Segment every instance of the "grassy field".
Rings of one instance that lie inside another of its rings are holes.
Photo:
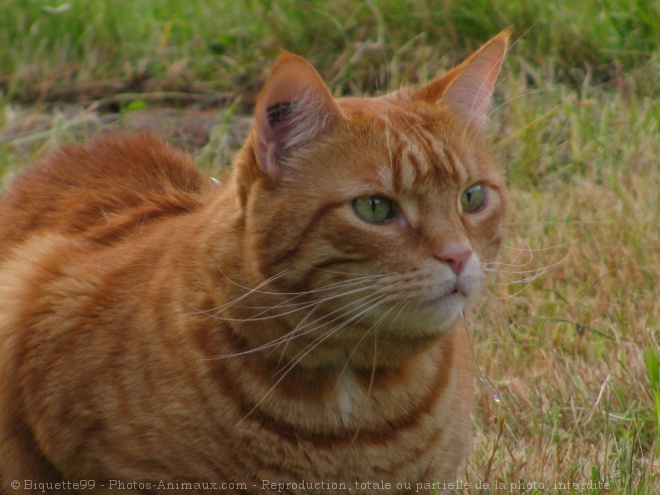
[[[0,171],[0,183],[7,183],[19,170],[61,141],[89,137],[111,126],[131,128],[132,117],[167,106],[179,112],[200,112],[213,117],[209,141],[190,146],[206,168],[223,168],[240,141],[255,96],[280,48],[298,52],[317,66],[336,94],[375,94],[401,85],[427,81],[506,26],[513,26],[514,42],[498,88],[492,115],[492,141],[508,173],[511,199],[510,234],[483,304],[467,319],[481,376],[473,451],[459,478],[470,485],[458,493],[660,494],[660,195],[660,3],[640,0],[603,0],[596,2],[402,0],[338,1],[248,0],[244,2],[185,0],[102,1],[57,3],[32,0],[0,0]]]

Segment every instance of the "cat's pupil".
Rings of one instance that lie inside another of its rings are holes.
[[[478,183],[465,190],[461,197],[461,205],[464,212],[471,213],[477,212],[485,205],[486,197],[486,192],[485,188],[482,184]]]

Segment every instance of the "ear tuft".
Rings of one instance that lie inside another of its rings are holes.
[[[495,86],[502,62],[506,53],[510,31],[504,30],[489,41],[462,63],[443,76],[433,81],[418,91],[418,95],[425,100],[450,108],[480,130],[485,126],[491,97]]]
[[[254,142],[257,158],[262,169],[271,174],[280,174],[283,169],[283,162],[288,151],[309,142],[327,129],[341,114],[333,99],[329,90],[315,69],[302,58],[286,52],[281,56],[264,86],[256,105],[255,137]]]

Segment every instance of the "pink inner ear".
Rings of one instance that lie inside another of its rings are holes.
[[[280,162],[285,151],[292,131],[290,122],[292,101],[280,101],[260,110],[257,116],[257,122],[259,137],[257,145],[257,155],[263,170],[267,170]]]
[[[279,60],[266,83],[257,103],[256,114],[256,147],[257,157],[263,170],[272,173],[280,173],[285,154],[290,149],[305,144],[322,132],[334,118],[340,114],[328,89],[314,68],[303,59],[291,54],[285,54]]]
[[[455,80],[441,100],[441,104],[449,107],[456,111],[463,117],[474,125],[479,128],[483,127],[487,119],[489,105],[498,71],[491,66],[481,61],[474,61],[475,68],[470,67]]]
[[[487,121],[488,109],[497,78],[506,50],[508,39],[508,32],[503,32],[486,44],[456,69],[457,74],[452,74],[453,78],[442,95],[438,103],[454,110],[478,129],[482,129]]]

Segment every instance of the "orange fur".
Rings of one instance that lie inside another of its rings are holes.
[[[158,493],[157,482],[246,483],[248,493],[267,493],[262,482],[340,482],[360,493],[354,482],[385,480],[392,488],[377,493],[398,493],[397,483],[451,481],[469,449],[474,370],[461,314],[480,291],[485,264],[495,256],[502,238],[505,203],[503,176],[483,142],[485,112],[506,47],[507,33],[502,33],[447,75],[418,90],[407,88],[376,99],[333,99],[316,72],[301,58],[286,53],[278,62],[257,103],[255,126],[235,161],[231,179],[219,187],[203,176],[186,156],[147,135],[117,136],[65,147],[18,179],[0,201],[0,491],[11,492],[11,480],[45,482],[96,480],[95,493],[110,493],[110,480],[154,484],[141,491],[129,485],[125,493]],[[378,224],[358,216],[355,198],[388,198],[395,205],[390,218]],[[486,188],[486,201],[478,211],[470,212],[460,205],[465,190],[478,183]],[[282,492],[307,493],[290,485]],[[223,493],[247,493],[225,487]]]

